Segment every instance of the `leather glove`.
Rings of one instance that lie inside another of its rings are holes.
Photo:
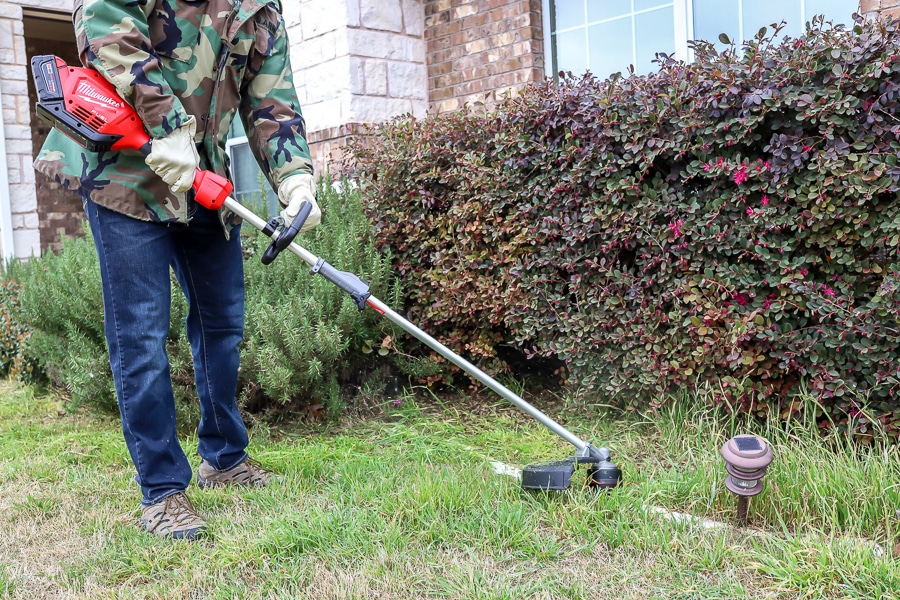
[[[192,186],[199,163],[199,155],[195,145],[194,138],[196,127],[195,121],[192,116],[185,124],[173,131],[165,137],[153,139],[150,153],[145,160],[146,164],[169,185],[172,192],[183,193],[189,190]]]
[[[301,233],[309,231],[321,223],[321,211],[315,201],[316,187],[313,175],[306,173],[298,173],[290,176],[281,182],[278,189],[278,195],[280,203],[284,208],[281,213],[285,226],[289,226],[297,215],[303,202],[311,202],[312,210],[300,230]]]

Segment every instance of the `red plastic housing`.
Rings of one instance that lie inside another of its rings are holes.
[[[233,190],[233,185],[225,178],[211,171],[202,171],[198,169],[193,182],[193,187],[195,194],[195,199],[198,203],[207,208],[213,210],[217,210],[222,206]]]
[[[94,70],[80,67],[70,67],[58,56],[56,62],[65,103],[65,110],[83,124],[101,134],[119,137],[110,146],[111,150],[133,149],[147,155],[150,151],[151,140],[135,110],[121,98],[115,86]],[[198,169],[193,182],[196,201],[208,209],[218,210],[233,191],[233,185],[225,178],[211,171],[202,171]]]
[[[109,148],[113,150],[131,149],[141,151],[148,145],[150,138],[136,112],[130,105],[121,98],[113,84],[101,76],[96,70],[79,67],[69,67],[61,58],[56,60],[67,111],[87,126],[104,135],[121,136]]]

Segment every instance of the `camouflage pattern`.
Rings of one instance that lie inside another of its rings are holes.
[[[274,190],[287,177],[300,171],[313,172],[303,119],[293,83],[287,35],[277,0],[75,0],[73,19],[82,64],[95,68],[114,84],[125,99],[136,108],[152,138],[163,137],[194,116],[202,167],[228,177],[225,142],[232,121],[239,113],[248,136],[249,144]],[[88,152],[54,128],[34,163],[36,169],[73,190],[80,190],[98,204],[141,219],[165,222],[184,222],[189,218],[184,194],[176,194],[146,166],[143,156],[136,152]]]

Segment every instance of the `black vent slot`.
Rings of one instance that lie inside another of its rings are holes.
[[[76,106],[73,112],[75,117],[89,127],[98,131],[106,124],[106,120],[102,117],[80,106]]]

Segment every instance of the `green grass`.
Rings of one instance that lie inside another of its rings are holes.
[[[581,437],[609,447],[625,472],[625,483],[610,494],[582,488],[580,477],[569,492],[550,494],[523,492],[514,478],[493,473],[492,460],[520,466],[536,460],[570,456],[573,449],[527,417],[485,395],[476,412],[450,406],[418,406],[412,399],[369,420],[349,419],[319,427],[257,425],[252,431],[251,454],[280,475],[278,481],[264,490],[188,490],[193,502],[210,524],[211,538],[197,543],[165,541],[146,534],[138,527],[139,493],[116,421],[62,413],[56,398],[9,386],[0,392],[0,596],[6,598],[359,598],[574,599],[619,598],[896,598],[900,589],[900,572],[890,552],[899,537],[893,512],[900,507],[900,463],[895,447],[854,448],[838,439],[821,440],[810,427],[753,427],[682,402],[648,415],[624,417],[601,410],[564,410],[553,415]],[[754,432],[772,441],[776,455],[763,493],[752,501],[750,527],[702,528],[700,518],[731,523],[737,503],[723,488],[724,471],[718,449],[732,434]],[[697,520],[673,520],[653,510],[654,506],[694,516]],[[196,438],[181,440],[196,464]]]

